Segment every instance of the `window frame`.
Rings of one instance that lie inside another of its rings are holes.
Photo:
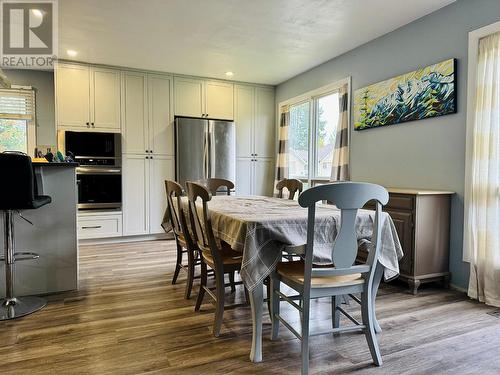
[[[26,91],[31,92],[32,98],[32,114],[31,119],[20,119],[26,121],[27,148],[27,154],[29,155],[33,154],[36,146],[36,127],[37,122],[36,107],[36,89],[30,86],[11,85],[11,88],[0,88],[0,90],[11,90],[19,92]],[[16,118],[16,114],[13,114],[11,118],[8,115],[0,116],[5,119],[19,120],[19,118]]]
[[[323,97],[336,93],[343,86],[347,84],[348,102],[348,136],[350,144],[351,130],[351,76],[313,90],[279,103],[278,108],[289,107],[309,102],[309,111],[308,168],[308,179],[300,178],[298,179],[312,187],[319,183],[324,183],[330,181],[330,178],[318,177],[317,168],[316,141],[316,135],[318,115],[317,104],[317,100]],[[281,110],[278,111],[278,125],[281,114]]]

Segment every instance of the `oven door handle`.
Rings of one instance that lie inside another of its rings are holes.
[[[121,168],[97,168],[81,167],[77,167],[76,169],[76,173],[79,174],[120,174],[121,172]]]

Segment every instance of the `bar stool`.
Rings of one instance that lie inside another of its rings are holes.
[[[2,174],[2,182],[0,186],[0,209],[3,213],[4,221],[4,256],[0,258],[5,264],[5,298],[0,301],[0,320],[6,320],[18,318],[32,313],[46,306],[46,301],[42,298],[33,296],[15,297],[14,290],[15,261],[31,260],[39,258],[38,254],[30,252],[15,252],[14,219],[14,212],[18,213],[20,217],[32,225],[30,221],[22,216],[19,210],[37,209],[51,202],[50,196],[37,195],[36,184],[31,159],[28,155],[16,152],[5,152],[0,154],[0,170]]]

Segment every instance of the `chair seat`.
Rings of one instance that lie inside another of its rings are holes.
[[[222,241],[221,246],[222,260],[224,265],[234,265],[241,264],[242,260],[242,254],[235,251],[230,247],[230,245]],[[214,262],[213,258],[209,252],[210,251],[204,251],[202,254],[205,261],[209,266],[213,268]]]
[[[50,196],[39,195],[41,196],[35,196],[33,200],[27,201],[22,203],[18,201],[3,202],[0,205],[0,210],[20,210],[33,209],[37,209],[47,204],[51,203],[52,200]]]
[[[334,276],[311,277],[311,287],[316,288],[328,288],[345,286],[363,284],[364,280],[359,272],[355,274]],[[295,262],[280,262],[277,266],[277,271],[279,275],[296,283],[303,284],[304,280],[304,261],[297,261]]]

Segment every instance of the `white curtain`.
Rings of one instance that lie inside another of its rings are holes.
[[[469,182],[467,218],[465,228],[467,240],[465,244],[466,251],[470,260],[470,275],[468,295],[473,298],[490,305],[500,306],[500,32],[484,38],[480,40],[477,73],[476,100],[472,141],[472,150],[471,173]]]
[[[349,180],[349,134],[348,101],[348,85],[346,84],[339,89],[339,115],[337,131],[334,148],[332,164],[330,181],[336,181]]]

